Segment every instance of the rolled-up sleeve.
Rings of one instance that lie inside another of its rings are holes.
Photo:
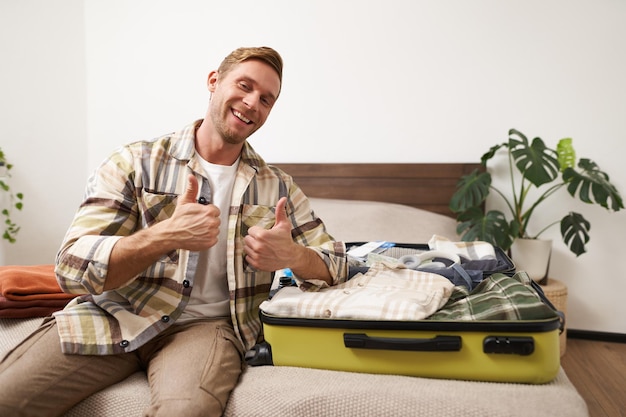
[[[348,274],[348,268],[346,254],[346,250],[344,242],[336,241],[328,232],[322,220],[316,216],[308,200],[300,188],[293,182],[290,189],[290,198],[293,204],[294,211],[291,215],[293,223],[300,225],[291,231],[295,241],[315,251],[322,259],[325,263],[333,280],[333,286],[346,281]]]
[[[76,294],[99,294],[103,292],[111,252],[116,242],[124,236],[131,234],[137,227],[137,201],[134,190],[132,157],[129,149],[122,148],[102,164],[90,178],[87,185],[84,199],[76,213],[57,254],[55,271],[58,283],[64,292]]]

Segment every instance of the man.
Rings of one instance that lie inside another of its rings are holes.
[[[59,415],[88,395],[117,382],[140,369],[146,369],[152,393],[151,405],[145,415],[174,416],[220,416],[244,366],[243,354],[262,338],[257,306],[268,297],[273,271],[288,267],[310,286],[333,285],[346,279],[345,246],[329,237],[321,220],[314,217],[306,197],[289,176],[274,167],[268,166],[247,142],[247,138],[264,124],[280,93],[282,80],[282,59],[274,49],[263,47],[235,49],[208,78],[209,104],[206,117],[177,132],[152,141],[132,143],[117,151],[99,167],[88,183],[84,199],[57,255],[56,275],[64,292],[81,294],[6,357],[0,365],[0,415]]]

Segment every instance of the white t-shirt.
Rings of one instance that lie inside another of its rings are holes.
[[[230,206],[233,186],[239,162],[239,158],[232,166],[216,165],[204,160],[197,155],[208,179],[211,191],[211,203],[218,207],[220,211],[220,230],[217,244],[209,249],[199,253],[199,257],[195,280],[189,302],[179,320],[208,317],[230,317],[229,300],[229,292],[227,279],[226,260],[228,221],[228,214]]]

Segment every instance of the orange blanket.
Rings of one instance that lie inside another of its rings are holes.
[[[75,298],[76,294],[71,294],[63,293],[58,284],[54,272],[54,265],[50,264],[43,265],[23,266],[22,265],[4,266],[0,266],[0,295],[9,300],[17,301],[36,300],[69,300]]]
[[[16,301],[8,300],[4,297],[0,295],[0,318],[20,318],[43,317],[49,316],[56,311],[62,310],[69,301],[68,299],[52,300],[36,300]]]

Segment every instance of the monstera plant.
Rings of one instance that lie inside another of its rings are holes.
[[[8,181],[11,176],[12,165],[8,162],[2,149],[0,147],[0,190],[1,214],[3,219],[4,229],[2,232],[2,238],[11,243],[16,242],[16,236],[20,229],[20,228],[12,219],[11,215],[13,209],[21,210],[23,206],[23,193],[14,193],[11,189]]]
[[[555,149],[547,147],[542,138],[536,137],[531,141],[520,131],[511,128],[508,141],[491,147],[481,158],[482,170],[476,170],[460,179],[449,206],[458,218],[457,231],[464,241],[483,240],[508,250],[517,238],[537,238],[548,228],[559,223],[563,241],[572,252],[578,256],[584,253],[589,239],[590,223],[580,213],[568,212],[560,219],[543,226],[537,234],[529,235],[529,225],[534,214],[560,189],[565,187],[570,195],[586,203],[597,204],[610,211],[618,211],[624,207],[621,195],[603,171],[590,159],[582,158],[577,160],[571,138],[560,139]],[[492,176],[486,164],[498,153],[508,153],[508,179],[511,193],[507,195],[492,185]],[[485,201],[492,191],[502,198],[508,208],[507,213],[497,210],[484,211]]]

